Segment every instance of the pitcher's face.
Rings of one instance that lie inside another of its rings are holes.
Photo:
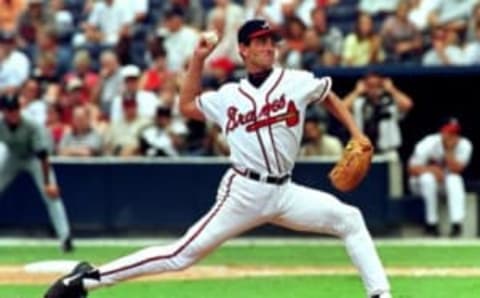
[[[261,70],[266,70],[272,68],[275,59],[276,43],[273,37],[269,35],[258,37],[252,39],[248,45],[240,44],[240,51],[241,55],[244,59],[247,68],[250,66],[256,69]]]

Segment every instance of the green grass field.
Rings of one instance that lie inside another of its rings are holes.
[[[204,280],[140,282],[127,282],[108,289],[99,290],[91,293],[89,297],[94,298],[241,298],[249,297],[276,298],[312,298],[331,297],[340,298],[365,297],[362,285],[358,275],[340,276],[253,277],[236,279],[212,279]],[[347,266],[351,265],[342,245],[336,244],[325,245],[320,242],[318,245],[291,244],[282,246],[256,245],[222,247],[202,262],[201,265],[239,265],[288,266]],[[415,268],[419,267],[436,268],[480,268],[480,245],[474,245],[396,245],[378,245],[378,250],[386,267]],[[394,298],[453,298],[472,298],[480,297],[480,276],[455,277],[451,276],[390,276]],[[41,260],[58,259],[88,260],[95,264],[99,264],[134,251],[143,246],[121,247],[109,246],[95,247],[81,245],[73,254],[65,256],[60,254],[57,247],[47,246],[0,246],[0,265],[19,265]],[[0,290],[0,298],[40,298],[47,285],[1,285]]]

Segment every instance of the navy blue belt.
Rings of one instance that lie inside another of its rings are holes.
[[[268,183],[270,184],[281,185],[288,181],[292,175],[288,174],[279,177],[277,176],[263,176],[256,172],[248,169],[242,170],[236,169],[238,168],[233,167],[233,170],[239,174],[245,177],[256,181]]]

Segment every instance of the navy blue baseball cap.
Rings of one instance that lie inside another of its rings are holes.
[[[273,37],[274,41],[280,41],[281,37],[277,30],[273,29],[267,21],[260,19],[254,19],[246,22],[241,26],[238,32],[238,44],[247,44],[254,38],[268,35]]]
[[[18,96],[15,94],[11,95],[4,95],[0,96],[0,107],[1,109],[12,110],[17,110],[20,108],[20,104]]]

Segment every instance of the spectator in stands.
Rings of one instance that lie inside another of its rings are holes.
[[[130,1],[121,1],[118,0],[114,2],[114,6],[118,7],[124,17],[125,21],[115,48],[121,64],[135,64],[142,68],[145,67],[145,36],[146,38],[148,28],[146,23],[148,10],[148,0]],[[91,48],[92,53],[96,54],[98,53],[98,49]]]
[[[235,69],[235,65],[229,58],[225,57],[221,57],[211,60],[208,66],[208,70],[204,76],[203,84],[205,88],[213,89],[215,90],[225,83],[233,80],[233,73]]]
[[[121,68],[116,54],[112,51],[106,51],[101,54],[100,61],[100,70],[97,84],[93,89],[91,102],[95,103],[99,106],[103,116],[108,119],[110,114],[112,103],[115,98],[120,96],[124,87],[124,80],[121,74]]]
[[[416,29],[415,25],[409,21],[407,17],[409,9],[409,3],[405,0],[404,0],[399,3],[395,14],[387,18],[382,25],[381,34],[384,48],[386,52],[386,61],[396,63],[412,63],[419,62],[418,59],[421,53],[423,44],[422,41],[422,37],[420,31]]]
[[[162,27],[158,28],[157,33],[163,40],[163,44],[167,52],[167,66],[169,71],[175,72],[179,72],[183,70],[189,58],[192,54],[195,46],[199,38],[199,34],[197,30],[184,23],[184,11],[178,7],[172,7],[169,11],[165,12],[165,21]]]
[[[371,71],[364,78],[357,81],[355,89],[344,98],[344,105],[353,112],[354,118],[357,124],[370,139],[374,145],[376,153],[392,153],[397,154],[397,150],[402,144],[401,132],[399,123],[413,106],[413,102],[409,96],[396,87],[391,79],[380,75]]]
[[[70,11],[66,9],[65,5],[64,0],[51,0],[48,2],[48,6],[45,13],[49,16],[49,20],[47,22],[49,26],[53,27],[57,37],[59,40],[66,44],[70,44],[73,34],[75,30],[74,25],[75,25],[73,16]]]
[[[480,22],[480,2],[478,2],[474,7],[471,13],[471,15],[468,21],[466,35],[466,41],[469,42],[477,39],[476,31],[477,23]]]
[[[59,98],[58,102],[61,108],[61,121],[66,124],[72,126],[73,114],[74,107],[81,106],[86,103],[84,96],[84,86],[82,80],[76,77],[71,77],[63,87],[63,92]]]
[[[280,6],[282,1],[260,0],[245,0],[245,17],[247,20],[252,19],[264,19],[270,23],[272,27],[277,27],[283,21],[282,18]]]
[[[461,135],[461,128],[458,120],[454,118],[450,118],[442,124],[438,133],[429,134],[420,140],[416,145],[408,164],[408,172],[410,176],[409,180],[411,191],[415,194],[422,196],[425,201],[426,208],[425,209],[426,233],[435,236],[439,236],[437,208],[439,194],[444,194],[447,200],[452,228],[451,226],[450,236],[455,237],[460,236],[462,232],[462,227],[465,211],[465,199],[466,193],[462,173],[469,163],[473,149],[471,141],[465,137]]]
[[[384,60],[384,53],[381,44],[381,38],[379,34],[375,32],[372,19],[368,14],[360,13],[357,18],[354,30],[354,32],[348,34],[345,40],[343,51],[342,60],[343,65],[348,66],[362,66],[379,63]]]
[[[94,3],[86,22],[82,24],[83,33],[76,36],[73,41],[75,46],[82,46],[86,44],[91,46],[102,45],[110,47],[115,46],[121,37],[128,34],[129,18],[124,9],[118,5],[114,5],[116,1],[127,2],[120,0],[102,0]]]
[[[31,46],[35,45],[36,42],[37,30],[42,27],[48,22],[49,16],[45,14],[43,7],[43,0],[27,0],[28,4],[27,4],[26,8],[19,17],[16,26],[21,47],[26,49],[28,55],[31,51]],[[32,54],[28,56],[33,57]]]
[[[180,7],[184,12],[185,22],[196,28],[204,28],[204,23],[205,13],[204,8],[201,4],[205,1],[199,0],[187,0],[189,1],[181,0],[172,0],[168,1],[165,1],[165,3],[163,11],[167,11],[173,7]]]
[[[16,29],[17,22],[21,14],[25,8],[28,0],[2,0],[0,3],[0,31],[12,31]]]
[[[297,16],[298,1],[296,0],[281,0],[280,3],[280,17],[278,25],[281,26],[283,25],[286,19]]]
[[[214,0],[215,6],[207,16],[207,19],[211,19],[210,14],[214,11],[215,7],[224,11],[225,19],[225,24],[224,35],[232,35],[236,36],[236,33],[243,22],[245,18],[245,11],[243,7],[234,1],[230,0]]]
[[[17,50],[15,41],[16,35],[14,32],[1,31],[0,34],[0,95],[4,94],[17,92],[29,76],[30,72],[30,62],[25,54]]]
[[[63,122],[71,126],[73,122],[73,112],[76,107],[81,106],[87,109],[90,116],[89,116],[92,121],[96,123],[100,118],[100,112],[99,107],[89,101],[85,101],[84,90],[86,87],[81,79],[77,78],[71,78],[67,83],[65,87],[65,92],[60,98],[59,102],[61,106],[62,110],[61,118]]]
[[[114,98],[111,107],[110,120],[115,122],[120,120],[125,117],[123,103],[125,97],[130,98],[137,101],[138,115],[152,120],[156,108],[160,102],[154,93],[139,89],[139,81],[141,74],[140,69],[134,65],[126,65],[121,70],[121,75],[124,81],[124,89],[122,95]]]
[[[411,23],[415,25],[415,27],[423,33],[429,28],[429,17],[436,7],[439,1],[425,0],[411,0],[410,3],[411,7],[408,13],[408,19]]]
[[[62,77],[71,69],[72,61],[72,52],[70,48],[61,46],[58,42],[58,38],[56,33],[53,27],[47,27],[38,27],[36,31],[36,43],[33,47],[33,54],[34,60],[41,53],[50,52],[56,56],[56,66],[55,71],[58,77]]]
[[[140,89],[156,93],[160,91],[164,83],[168,76],[172,75],[167,68],[167,51],[162,47],[154,51],[151,51],[150,54],[152,61],[149,68],[142,74],[139,84],[140,85]]]
[[[295,16],[286,19],[283,27],[284,39],[285,43],[281,46],[280,51],[280,55],[279,59],[283,62],[283,64],[289,67],[296,68],[301,68],[301,56],[305,47],[305,34],[307,27],[300,18]]]
[[[188,133],[187,127],[181,122],[176,122],[172,121],[172,114],[171,108],[159,106],[156,110],[155,118],[153,124],[142,131],[140,138],[140,150],[143,155],[151,157],[158,156],[180,156],[185,146],[186,136]]]
[[[40,0],[29,0],[27,8],[20,17],[17,24],[17,30],[22,41],[22,47],[27,47],[36,43],[37,32],[39,28],[48,27],[54,32],[57,38],[65,42],[65,44],[69,43],[74,30],[73,16],[69,11],[65,9],[63,0],[52,0],[48,1]]]
[[[302,144],[300,152],[300,156],[327,156],[340,157],[342,153],[343,149],[343,145],[339,138],[336,137],[327,133],[325,125],[320,123],[319,119],[316,117],[310,117],[305,120],[304,128],[304,132]]]
[[[207,29],[217,32],[219,37],[219,41],[214,50],[210,54],[207,58],[205,62],[207,66],[212,60],[225,57],[228,58],[232,61],[237,65],[241,65],[243,63],[238,51],[237,36],[235,31],[228,31],[227,29],[226,10],[220,7],[216,7],[208,14],[209,18],[207,21]]]
[[[42,52],[37,56],[33,72],[33,76],[40,86],[41,93],[43,98],[49,102],[53,102],[57,101],[60,95],[60,83],[61,79],[57,72],[57,58],[54,53],[48,52]]]
[[[47,107],[47,111],[46,126],[50,134],[51,140],[51,145],[53,153],[56,154],[58,151],[58,146],[64,134],[65,134],[70,130],[70,126],[61,121],[61,113],[62,109],[60,105],[55,103],[56,104],[49,104]]]
[[[469,42],[467,42],[464,48],[464,61],[466,65],[479,65],[480,63],[480,19],[479,19],[475,26],[476,39],[474,39]]]
[[[321,6],[318,6],[311,11],[311,18],[312,28],[319,37],[319,45],[321,48],[323,55],[327,56],[327,55],[331,56],[331,61],[328,66],[339,65],[341,61],[342,52],[343,48],[343,33],[339,28],[335,26],[331,26],[328,22],[326,13],[325,8]]]
[[[322,58],[324,54],[324,50],[321,45],[320,38],[314,30],[310,28],[306,30],[305,34],[304,43],[304,49],[301,54],[301,68],[311,70],[313,70],[323,65]]]
[[[150,118],[140,116],[138,112],[138,102],[136,98],[130,94],[126,94],[122,96],[122,108],[124,117],[118,119],[111,122],[110,128],[106,135],[105,143],[106,147],[105,150],[106,154],[125,157],[130,156],[139,155],[139,138],[141,131],[151,123]]]
[[[98,84],[99,77],[98,73],[94,71],[92,64],[92,59],[90,53],[86,50],[78,50],[75,54],[73,60],[73,69],[65,75],[63,80],[68,83],[69,79],[76,78],[81,80],[84,87],[83,90],[83,97],[82,101],[87,102],[91,100],[92,96],[92,92]]]
[[[364,13],[371,15],[385,14],[389,14],[394,12],[400,0],[359,0],[358,10]]]
[[[128,25],[132,25],[139,24],[143,23],[146,18],[148,10],[148,0],[144,0],[126,1],[118,0],[114,2],[114,6],[118,7],[124,16]]]
[[[427,66],[439,66],[462,65],[466,63],[463,56],[463,51],[459,44],[459,38],[458,33],[454,30],[447,27],[437,26],[432,31],[432,48],[425,53],[422,58],[422,65]]]
[[[62,156],[83,157],[93,157],[101,154],[102,150],[102,138],[91,126],[91,119],[88,110],[82,106],[78,106],[74,108],[73,113],[72,126],[70,131],[63,135],[58,147],[58,155]]]
[[[450,0],[438,0],[434,10],[430,14],[428,17],[429,24],[431,28],[439,26],[443,26],[451,30],[457,31],[457,33],[462,32],[466,29],[468,19],[471,13],[476,2],[476,0],[458,0],[454,1]]]
[[[43,126],[46,124],[47,114],[47,103],[41,98],[40,87],[38,83],[35,79],[29,78],[25,83],[22,88],[19,98],[21,108],[21,112],[24,117]]]

